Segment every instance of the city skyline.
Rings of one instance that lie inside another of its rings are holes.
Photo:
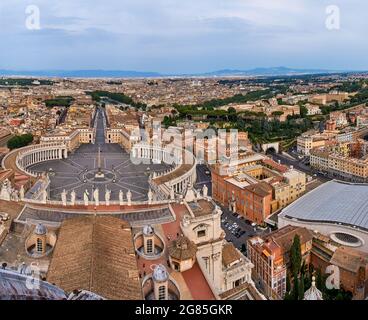
[[[285,301],[345,301],[368,300],[368,61],[365,56],[368,46],[365,40],[367,2],[357,0],[258,0],[108,0],[103,2],[95,0],[1,0],[0,6],[0,152],[0,300],[131,300],[120,309],[125,316],[232,315],[239,311],[244,316],[250,305],[260,309],[253,301],[270,301],[274,307]],[[285,314],[285,310],[271,314]]]
[[[130,70],[168,74],[182,74],[201,73],[224,69],[236,69],[245,70],[261,67],[285,66],[293,68],[340,70],[368,70],[364,57],[368,45],[363,40],[367,23],[361,15],[367,5],[354,1],[347,4],[342,1],[335,1],[334,5],[339,9],[340,23],[337,29],[326,28],[326,21],[330,15],[326,11],[331,4],[327,1],[312,2],[308,1],[256,1],[209,1],[178,3],[162,0],[152,3],[148,1],[109,1],[109,6],[93,1],[64,1],[61,5],[44,1],[35,1],[31,4],[39,9],[40,30],[27,30],[26,21],[33,11],[26,11],[29,1],[20,1],[16,4],[7,0],[0,4],[2,42],[5,49],[0,54],[0,69],[23,70]]]

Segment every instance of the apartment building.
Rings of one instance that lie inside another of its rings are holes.
[[[337,133],[331,132],[318,133],[314,132],[308,132],[303,134],[297,138],[297,152],[303,155],[308,156],[309,156],[312,149],[322,147],[331,143],[331,140],[335,138],[336,134]]]
[[[287,270],[290,264],[290,251],[295,235],[300,236],[301,251],[303,260],[309,263],[310,259],[310,253],[312,246],[313,234],[307,229],[289,225],[264,236],[256,236],[247,240],[247,255],[254,266],[252,273],[253,278],[263,289],[264,294],[271,299],[282,299],[286,292],[286,282]]]
[[[236,212],[243,216],[247,219],[258,224],[263,224],[266,219],[275,211],[284,207],[302,195],[305,191],[306,178],[305,174],[294,169],[276,163],[270,159],[266,158],[261,158],[257,160],[253,157],[249,157],[248,165],[238,165],[231,170],[221,170],[222,168],[218,166],[212,166],[212,194],[215,200],[219,201],[223,205],[228,207],[231,211]]]
[[[310,162],[311,167],[326,172],[335,177],[355,182],[368,182],[368,157],[365,155],[362,156],[362,147],[367,145],[366,143],[356,142],[357,143],[341,144],[334,148],[318,148],[311,151]]]

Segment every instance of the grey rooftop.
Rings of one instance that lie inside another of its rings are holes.
[[[354,184],[334,180],[326,183],[313,190],[291,204],[280,213],[280,217],[293,218],[304,221],[327,223],[339,223],[368,231],[368,184]]]

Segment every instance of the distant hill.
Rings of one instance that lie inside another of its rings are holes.
[[[220,70],[208,73],[203,75],[216,76],[267,76],[290,75],[314,74],[333,73],[337,71],[335,71],[320,69],[296,69],[284,67],[273,67],[269,68],[256,68],[248,70],[234,70],[230,69]]]
[[[187,77],[191,76],[202,77],[206,76],[209,77],[244,76],[275,76],[292,75],[315,74],[338,73],[342,73],[347,71],[335,71],[320,69],[298,69],[283,67],[273,67],[269,68],[258,68],[247,70],[224,69],[206,73],[178,74],[164,74],[156,72],[144,72],[120,70],[27,70],[0,70],[0,76],[18,76],[41,77],[90,78],[133,78],[156,77]]]

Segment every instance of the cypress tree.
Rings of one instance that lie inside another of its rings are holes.
[[[293,297],[294,300],[298,300],[299,294],[299,285],[298,274],[294,273],[294,284],[292,293]]]
[[[294,236],[293,244],[292,244],[290,252],[291,268],[294,275],[298,275],[300,271],[301,267],[302,260],[300,244],[300,237],[297,235]]]
[[[287,270],[286,281],[286,292],[289,293],[291,289],[291,285],[290,274]]]
[[[320,291],[324,291],[325,287],[323,281],[323,279],[322,274],[320,269],[317,269],[316,274],[316,286]]]
[[[304,294],[305,290],[304,287],[304,278],[302,275],[300,278],[299,293],[299,300],[303,300],[304,298]]]

